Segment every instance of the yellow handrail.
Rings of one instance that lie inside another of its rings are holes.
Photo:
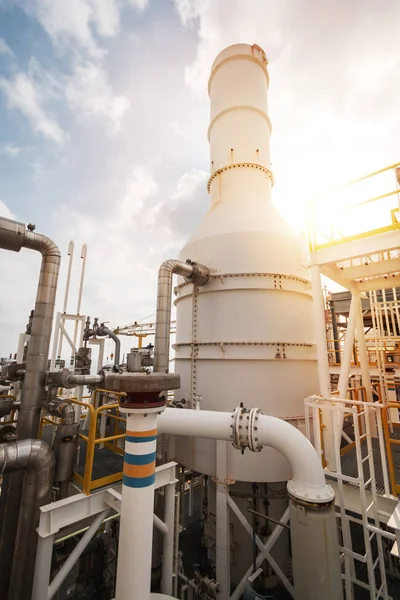
[[[334,231],[330,224],[330,233],[325,231],[326,227],[321,227],[316,209],[317,201],[321,198],[330,196],[353,185],[369,179],[375,176],[397,168],[400,164],[400,162],[398,162],[373,172],[320,194],[309,202],[306,207],[307,212],[308,232],[309,244],[310,252],[313,252],[346,243],[400,229],[400,223],[395,214],[400,210],[397,208],[390,210],[390,224],[385,225],[378,228],[367,231],[363,231],[352,235],[344,234],[338,231]],[[350,203],[344,206],[340,206],[339,209],[342,213],[361,208],[396,195],[400,196],[400,189],[396,188],[386,192],[362,201]],[[321,218],[325,220],[325,215],[321,215]]]
[[[90,418],[88,435],[79,432],[79,437],[87,443],[87,450],[84,474],[83,478],[77,473],[74,474],[75,479],[82,484],[82,490],[85,494],[89,495],[93,489],[109,483],[116,482],[122,478],[122,472],[107,476],[97,480],[92,480],[95,450],[96,444],[106,444],[111,446],[110,442],[125,438],[126,433],[116,433],[119,431],[119,422],[124,422],[127,420],[119,415],[119,403],[108,404],[104,404],[95,409],[92,403],[84,403],[76,400],[72,400],[73,403],[87,407],[90,412]],[[102,412],[108,411],[117,409],[117,415],[109,414],[108,416],[116,421],[116,426],[114,429],[114,435],[97,438],[97,425],[98,419]],[[115,392],[97,387],[92,397],[95,405],[95,398],[97,393],[104,393],[108,395],[125,396],[125,392]]]

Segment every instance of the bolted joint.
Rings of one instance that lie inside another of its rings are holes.
[[[205,266],[198,263],[192,261],[189,259],[185,262],[193,268],[192,272],[189,276],[185,276],[185,280],[187,283],[191,283],[197,286],[203,286],[207,284],[209,280],[210,276],[210,270]]]
[[[65,389],[76,387],[76,383],[69,381],[69,376],[73,373],[66,368],[59,371],[54,371],[48,372],[47,377],[47,385],[50,387],[59,388],[67,388]]]
[[[241,405],[235,409],[232,415],[233,420],[232,429],[232,443],[235,448],[242,451],[242,454],[246,448],[253,452],[258,452],[262,450],[263,445],[258,432],[258,417],[261,412],[259,408],[246,409]]]

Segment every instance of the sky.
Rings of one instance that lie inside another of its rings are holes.
[[[206,85],[212,61],[225,46],[242,42],[260,45],[269,57],[269,110],[272,123],[271,152],[275,180],[274,203],[294,225],[302,222],[305,203],[320,191],[400,160],[400,76],[400,5],[398,0],[245,0],[9,0],[0,0],[0,215],[36,225],[36,230],[51,237],[60,247],[63,259],[56,309],[62,310],[69,239],[76,243],[68,311],[75,312],[82,243],[88,246],[82,313],[119,326],[145,317],[154,318],[158,267],[164,259],[175,258],[209,204],[206,186],[209,166],[207,134],[209,107]],[[16,351],[18,333],[24,330],[35,296],[41,256],[23,249],[19,254],[0,252],[0,356]],[[326,204],[326,214],[335,213],[333,205]]]

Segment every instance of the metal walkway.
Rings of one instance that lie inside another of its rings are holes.
[[[380,450],[378,438],[372,438],[373,458],[376,482],[376,489],[379,494],[384,494],[384,479],[382,467],[382,461],[380,455]],[[357,458],[356,453],[356,449],[355,447],[351,449],[341,457],[342,473],[348,476],[356,478],[358,474]],[[394,445],[392,447],[393,460],[396,478],[396,481],[400,481],[400,446]],[[361,442],[361,447],[362,457],[364,458],[368,455],[367,441],[365,440]],[[368,480],[369,476],[369,468],[366,461],[363,466],[365,480]],[[400,432],[393,431],[393,437],[400,439]],[[366,490],[371,491],[371,484],[366,486]],[[351,482],[349,485],[353,485]]]
[[[123,468],[123,456],[119,455],[107,448],[103,448],[95,447],[94,452],[94,459],[93,464],[92,479],[95,480],[111,475],[122,472]],[[79,440],[79,458],[77,472],[81,477],[84,477],[87,451],[87,445],[83,440]]]

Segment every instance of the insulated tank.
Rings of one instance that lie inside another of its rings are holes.
[[[213,63],[208,86],[211,108],[208,136],[210,145],[210,176],[207,187],[210,197],[209,209],[180,254],[180,260],[192,259],[209,267],[211,272],[210,282],[203,287],[195,287],[181,279],[176,288],[176,371],[181,377],[181,388],[175,398],[185,398],[188,406],[195,407],[197,395],[201,397],[200,409],[231,411],[242,402],[245,407],[259,407],[264,414],[280,417],[298,426],[304,423],[304,398],[318,390],[317,362],[313,336],[311,289],[305,247],[270,201],[273,182],[269,146],[271,126],[267,108],[268,75],[266,54],[259,46],[240,44],[224,49]],[[249,482],[284,481],[291,477],[291,470],[285,458],[275,450],[266,447],[257,455],[247,451],[243,454],[230,445],[227,458],[228,479]],[[187,467],[211,476],[216,476],[216,443],[209,440],[178,437],[175,441],[175,458]]]

